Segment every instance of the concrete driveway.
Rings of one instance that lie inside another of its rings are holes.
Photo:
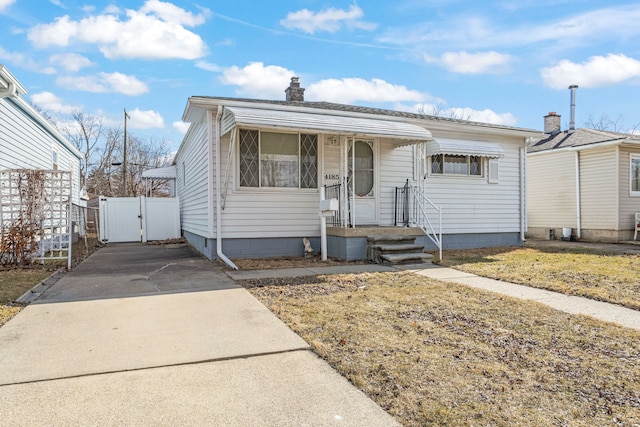
[[[102,248],[55,284],[35,303],[30,305],[0,329],[0,420],[7,425],[275,425],[396,425],[390,416],[312,353],[307,344],[245,290],[237,285],[212,263],[202,258],[185,245],[164,245],[118,244]]]

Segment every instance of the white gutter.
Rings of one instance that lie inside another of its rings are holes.
[[[564,151],[572,151],[576,152],[591,149],[605,148],[624,145],[640,145],[640,141],[636,140],[624,139],[611,141],[603,142],[596,142],[589,144],[579,146],[563,147],[528,153],[528,156],[536,156]]]
[[[576,182],[576,215],[577,217],[576,228],[577,226],[576,235],[579,240],[581,237],[581,198],[580,175],[580,158],[579,160],[580,152],[575,150],[575,166],[576,178],[575,176]]]
[[[230,267],[235,270],[239,269],[222,251],[222,220],[221,197],[221,187],[220,182],[221,177],[220,170],[221,144],[221,119],[223,108],[222,106],[218,106],[215,125],[216,131],[215,137],[216,149],[215,170],[216,182],[215,184],[216,190],[216,246],[217,256],[222,260]]]
[[[16,85],[11,81],[9,81],[6,89],[0,89],[0,98],[11,97],[15,97],[17,96]]]

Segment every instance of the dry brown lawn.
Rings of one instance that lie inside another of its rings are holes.
[[[371,273],[300,278],[244,281],[245,287],[307,341],[320,356],[406,426],[640,426],[640,332],[578,316],[562,313],[533,302],[527,302],[455,284],[440,282],[407,272]]]
[[[467,272],[482,276],[530,286],[622,305],[640,310],[640,255],[636,254],[615,253],[610,251],[571,247],[546,247],[540,243],[533,247],[518,248],[510,247],[452,251],[444,251],[442,264]]]
[[[0,327],[4,324],[19,312],[24,306],[24,305],[13,302],[24,293],[36,285],[59,269],[65,268],[67,264],[65,260],[50,260],[43,265],[35,264],[25,267],[8,268],[0,269]],[[84,239],[80,239],[74,244],[72,265],[76,265],[100,247],[97,240],[97,236],[93,236],[88,239],[87,246],[85,245]]]
[[[17,268],[13,269],[0,270],[0,327],[18,313],[24,306],[14,303],[15,299],[19,298],[22,294],[30,289],[48,276],[52,274],[52,271],[40,268]]]

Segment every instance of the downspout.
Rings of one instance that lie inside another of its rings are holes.
[[[575,154],[576,188],[576,217],[577,215],[576,222],[576,235],[577,239],[581,239],[581,198],[580,175],[580,166],[579,151],[576,151]]]
[[[525,234],[527,226],[526,197],[526,145],[520,148],[520,214],[521,215],[520,222],[520,237],[522,242],[525,242],[526,238]]]
[[[216,132],[215,136],[216,140],[216,157],[215,161],[216,193],[216,246],[217,256],[222,260],[230,267],[235,270],[239,269],[222,251],[222,220],[221,197],[221,188],[220,181],[221,177],[220,170],[221,142],[221,119],[223,108],[222,106],[218,106],[215,124],[216,126]]]

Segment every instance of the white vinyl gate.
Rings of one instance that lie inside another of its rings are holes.
[[[120,242],[145,242],[153,240],[166,240],[180,237],[180,225],[179,202],[178,198],[148,198],[144,196],[117,198],[109,198],[101,196],[99,200],[100,216],[100,241],[113,243]]]

